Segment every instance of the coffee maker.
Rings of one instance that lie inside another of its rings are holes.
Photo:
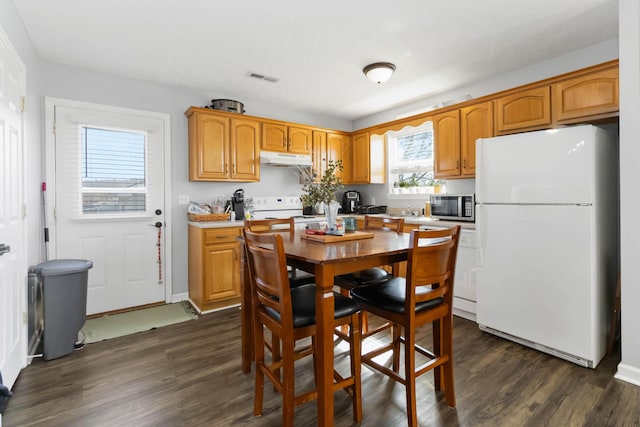
[[[346,190],[343,195],[342,208],[342,212],[348,214],[352,214],[357,212],[357,208],[361,205],[361,196],[358,191]]]
[[[244,189],[237,189],[233,194],[231,201],[232,209],[235,213],[236,219],[240,220],[244,220]]]

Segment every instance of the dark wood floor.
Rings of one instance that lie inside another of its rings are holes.
[[[201,316],[196,320],[107,341],[91,344],[69,356],[46,362],[38,358],[21,373],[2,421],[5,427],[22,426],[280,426],[280,400],[271,387],[265,387],[265,411],[262,417],[252,416],[253,376],[240,373],[240,318],[238,308]],[[479,331],[473,322],[455,318],[455,373],[457,409],[447,408],[442,394],[433,392],[431,372],[418,379],[418,417],[422,426],[640,426],[640,387],[612,379],[619,359],[617,355],[605,359],[596,370],[586,369]],[[406,426],[404,388],[386,377],[363,367],[363,426]],[[350,402],[345,393],[338,392],[335,399],[335,426],[353,426]],[[295,423],[301,426],[314,425],[316,420],[315,401],[296,408]],[[298,377],[302,385],[309,384],[311,367],[302,364]]]

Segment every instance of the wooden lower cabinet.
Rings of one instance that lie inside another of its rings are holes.
[[[189,224],[188,238],[189,242],[188,256],[189,272],[189,298],[196,306],[200,312],[204,312],[232,305],[239,304],[241,291],[240,272],[240,243],[237,238],[241,235],[242,227],[203,228]]]

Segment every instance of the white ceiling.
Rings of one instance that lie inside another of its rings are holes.
[[[617,0],[365,0],[326,0],[320,1],[286,0],[244,0],[224,1],[202,0],[13,0],[39,55],[49,61],[156,82],[203,89],[203,98],[259,99],[289,108],[352,120],[422,98],[433,96],[482,79],[618,37]],[[380,61],[392,62],[398,67],[394,75],[386,84],[376,85],[368,81],[360,71],[366,64]],[[280,82],[274,83],[248,78],[250,72],[276,77]]]

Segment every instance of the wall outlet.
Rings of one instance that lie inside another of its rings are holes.
[[[371,205],[375,205],[376,201],[375,197],[373,195],[370,199],[370,203]]]
[[[190,200],[190,196],[189,195],[181,194],[179,195],[178,196],[178,205],[185,205],[189,204]]]

